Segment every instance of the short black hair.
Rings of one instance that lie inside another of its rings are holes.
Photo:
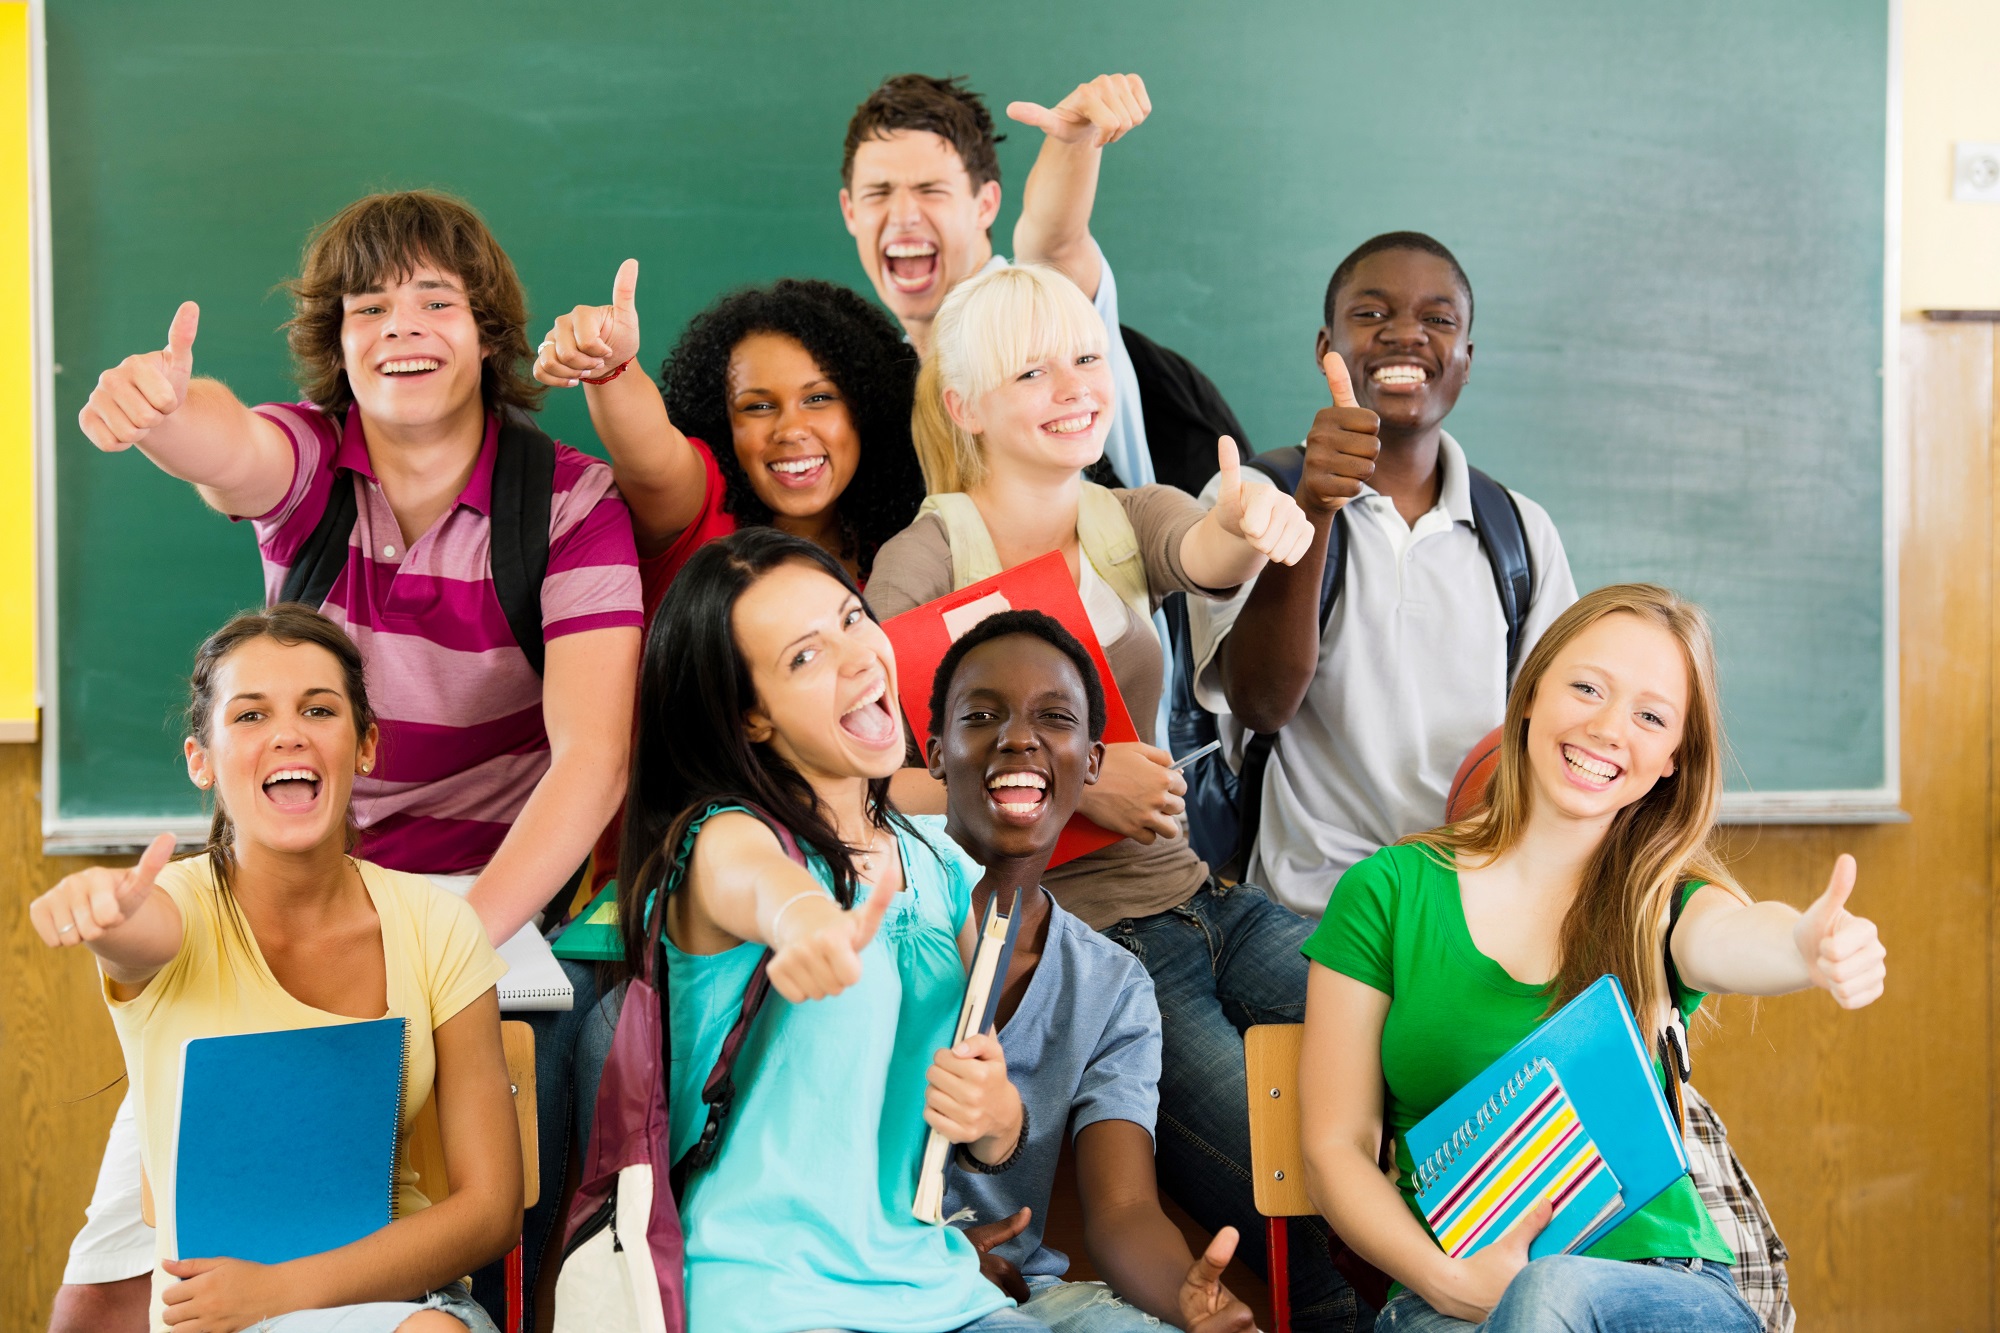
[[[951,684],[962,661],[972,650],[995,639],[1024,634],[1042,639],[1066,655],[1076,668],[1086,695],[1089,738],[1094,742],[1102,739],[1106,724],[1107,711],[1105,695],[1099,674],[1089,652],[1059,621],[1041,611],[1020,609],[991,614],[950,645],[938,667],[932,684],[929,730],[932,737],[941,734]]]
[[[844,553],[854,558],[864,580],[881,545],[912,523],[926,492],[911,436],[911,415],[919,361],[898,327],[877,307],[846,287],[814,279],[784,279],[765,287],[747,287],[726,294],[693,318],[661,368],[662,390],[669,417],[681,431],[708,444],[725,484],[723,508],[743,526],[770,525],[774,516],[756,494],[733,449],[727,382],[729,360],[737,344],[754,333],[773,333],[796,340],[842,392],[861,445],[859,465],[845,492],[836,500]]]
[[[1466,272],[1453,253],[1443,244],[1427,234],[1413,231],[1396,231],[1375,236],[1355,248],[1335,269],[1329,282],[1324,299],[1324,321],[1329,327],[1335,322],[1338,293],[1362,261],[1378,253],[1395,250],[1413,250],[1440,258],[1448,264],[1467,301],[1467,330],[1471,327],[1474,308],[1473,290]]]

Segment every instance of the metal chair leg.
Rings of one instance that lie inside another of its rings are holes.
[[[1267,1221],[1267,1273],[1273,1322],[1273,1333],[1291,1333],[1288,1250],[1288,1218],[1271,1216]]]

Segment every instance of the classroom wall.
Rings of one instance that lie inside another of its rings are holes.
[[[2000,142],[2000,4],[1993,0],[1902,0],[1902,150],[1903,166],[1901,307],[1908,314],[1936,308],[2000,310],[2000,203],[1958,203],[1950,198],[1954,140]]]
[[[29,14],[27,4],[9,0],[0,4],[0,742],[33,739],[36,727],[36,618],[33,435],[33,399],[30,194]]]

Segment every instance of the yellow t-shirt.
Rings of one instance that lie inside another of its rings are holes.
[[[160,1257],[175,1256],[173,1183],[170,1172],[183,1045],[191,1038],[295,1029],[359,1021],[305,1005],[284,990],[269,968],[237,904],[217,886],[205,855],[169,863],[157,881],[180,910],[184,927],[181,951],[131,1000],[114,999],[107,979],[105,991],[134,1095],[144,1161],[153,1196]],[[380,920],[387,982],[387,1016],[408,1019],[407,1068],[402,1116],[406,1141],[415,1114],[431,1095],[435,1073],[434,1031],[489,989],[507,970],[473,909],[464,900],[433,886],[425,877],[355,862]],[[397,1165],[396,1217],[428,1206],[406,1159]]]

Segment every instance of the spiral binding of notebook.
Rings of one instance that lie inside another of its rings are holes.
[[[1569,1252],[1623,1206],[1621,1186],[1581,1121],[1552,1063],[1537,1057],[1512,1074],[1415,1169],[1417,1203],[1442,1249],[1453,1258],[1467,1257],[1494,1241],[1541,1199],[1552,1205],[1552,1219],[1530,1249],[1532,1255]]]
[[[1536,1060],[1516,1073],[1479,1108],[1473,1118],[1460,1127],[1447,1142],[1415,1169],[1419,1191],[1429,1191],[1448,1167],[1455,1162],[1465,1149],[1478,1139],[1485,1129],[1515,1098],[1539,1070],[1550,1067],[1545,1060]]]

